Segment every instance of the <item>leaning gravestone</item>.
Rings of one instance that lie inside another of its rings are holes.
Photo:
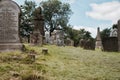
[[[11,0],[1,0],[0,3],[0,51],[13,50],[20,49],[18,50],[22,49],[22,44],[20,43],[19,32],[19,22],[20,8],[17,3],[16,3]]]

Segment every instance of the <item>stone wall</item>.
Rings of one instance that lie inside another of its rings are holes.
[[[103,49],[103,51],[118,51],[118,38],[116,37],[108,37],[110,38],[106,38],[102,39]]]
[[[90,39],[88,40],[81,39],[79,43],[80,47],[82,47],[84,49],[91,50],[95,50],[95,40]]]

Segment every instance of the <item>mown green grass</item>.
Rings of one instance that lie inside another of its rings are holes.
[[[79,48],[71,47],[62,47],[48,46],[50,54],[50,56],[47,56],[46,59],[48,59],[45,63],[49,66],[47,67],[50,75],[54,77],[55,80],[120,80],[120,53],[108,52],[102,52],[99,50],[96,51],[84,50],[78,47]]]
[[[32,49],[36,51],[37,53],[36,60],[35,62],[31,64],[26,64],[24,61],[26,55],[27,57],[27,53],[22,53],[18,51],[10,53],[2,53],[1,52],[0,57],[5,57],[9,61],[0,60],[0,73],[0,77],[3,78],[7,77],[11,77],[10,71],[16,71],[21,74],[19,75],[24,77],[30,74],[35,73],[39,75],[43,76],[48,80],[120,80],[120,53],[110,52],[103,52],[99,50],[94,51],[90,50],[84,50],[79,47],[59,47],[52,45],[48,45],[41,47],[35,47],[26,45],[28,51]],[[21,56],[23,59],[19,61],[17,60],[9,60],[8,56],[12,55],[14,55],[12,54]],[[48,55],[44,55],[40,52],[42,52],[42,48],[48,48],[49,52],[48,50],[49,54]],[[1,74],[5,74],[3,75],[1,75]],[[39,79],[42,80],[44,79]],[[1,58],[3,59],[5,58]],[[4,78],[3,80],[5,80]]]

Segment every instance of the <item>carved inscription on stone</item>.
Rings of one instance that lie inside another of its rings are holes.
[[[16,42],[17,40],[17,36],[18,32],[17,34],[18,30],[17,32],[18,24],[17,26],[18,23],[17,22],[18,18],[16,21],[17,16],[18,16],[14,11],[9,9],[8,7],[8,9],[6,8],[7,9],[4,8],[0,10],[0,42],[4,43],[5,41],[5,43],[8,42]]]

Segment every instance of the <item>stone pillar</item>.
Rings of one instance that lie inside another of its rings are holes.
[[[120,53],[120,19],[118,22],[118,50]]]
[[[40,7],[36,8],[37,9],[33,12],[34,18],[34,27],[33,34],[31,34],[31,43],[34,45],[38,45],[42,46],[43,45],[44,35],[44,19],[42,15],[42,11],[41,7]]]
[[[98,26],[97,31],[96,42],[96,46],[94,47],[101,49],[102,49],[102,42],[100,34],[100,28]]]

